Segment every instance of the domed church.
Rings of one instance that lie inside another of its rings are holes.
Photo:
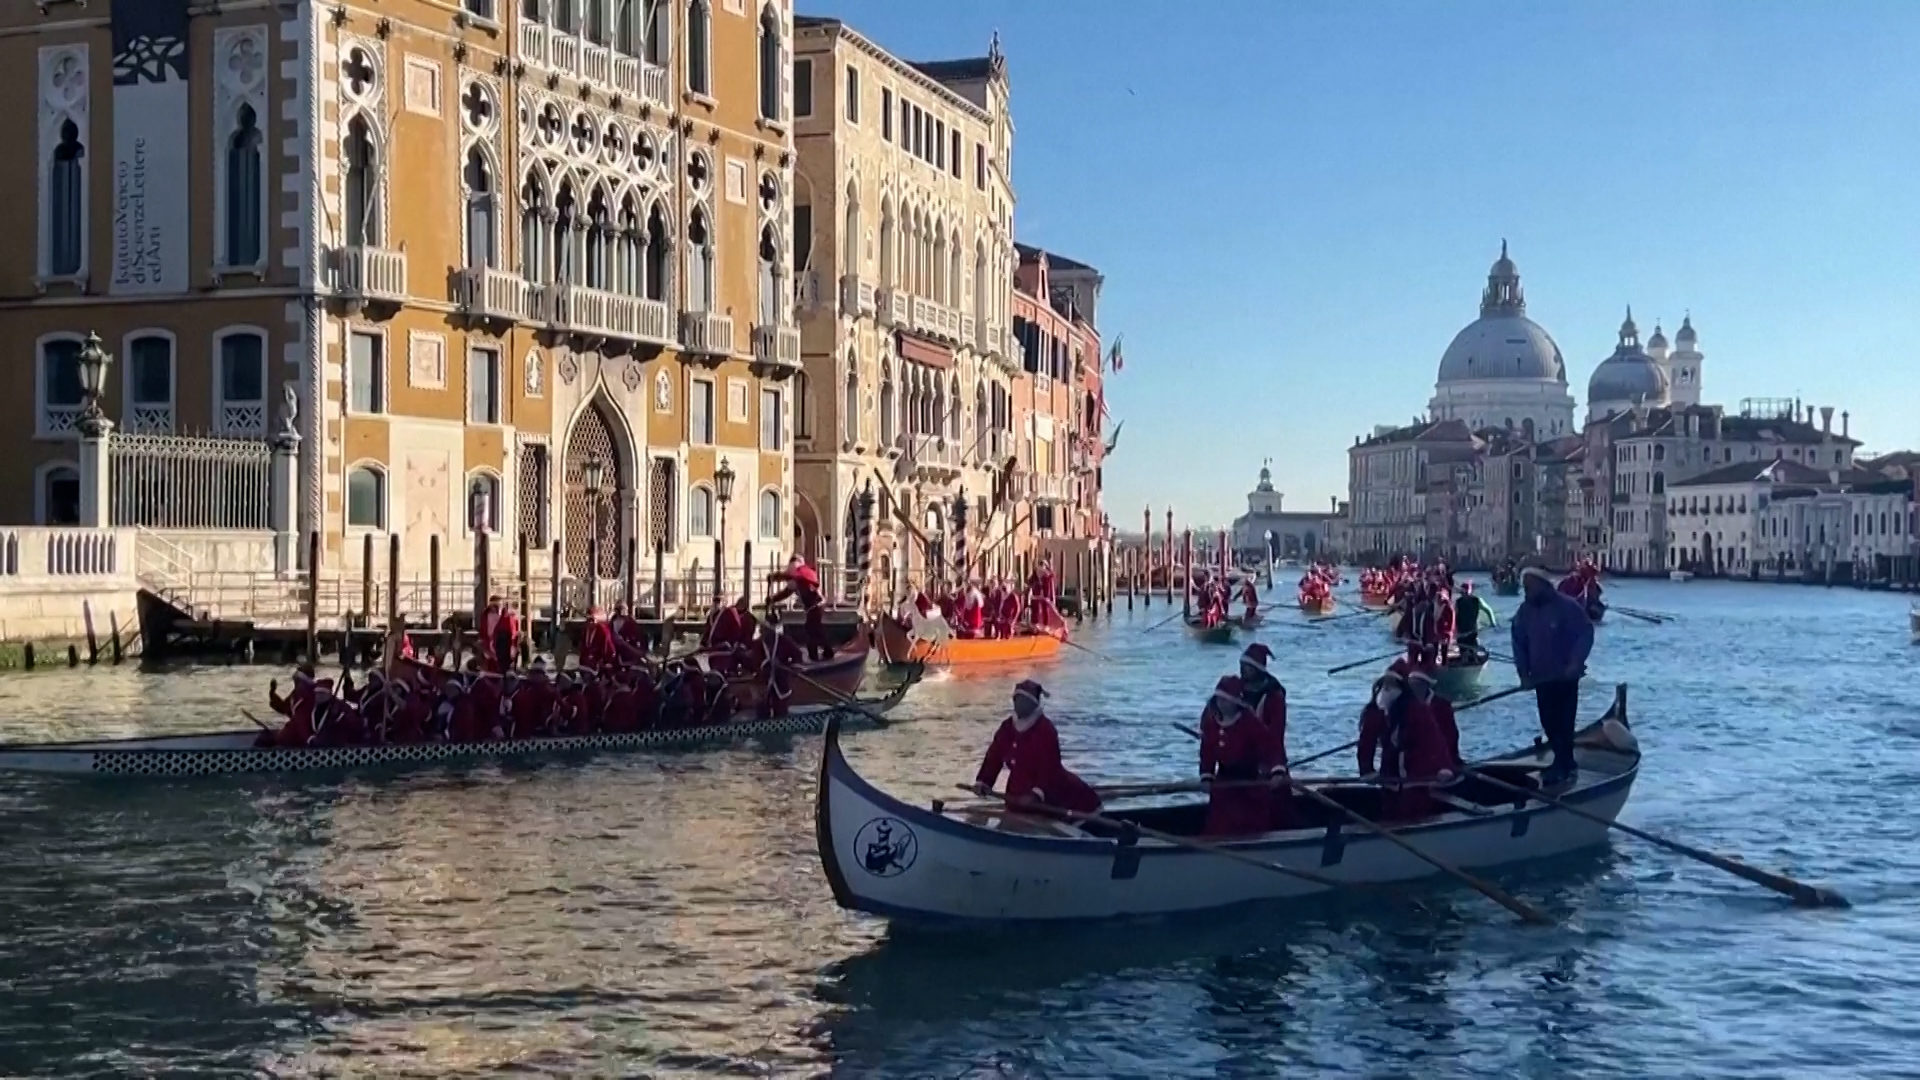
[[[1569,390],[1561,350],[1546,330],[1527,316],[1520,274],[1503,241],[1500,255],[1491,268],[1480,308],[1480,317],[1458,332],[1442,357],[1429,413],[1433,420],[1463,419],[1471,431],[1487,428],[1513,428],[1544,439],[1574,433],[1575,402]]]
[[[1587,396],[1588,406],[1586,422],[1590,424],[1630,410],[1639,403],[1652,407],[1663,407],[1672,403],[1670,377],[1665,367],[1643,348],[1629,307],[1619,331],[1618,343],[1613,353],[1601,362],[1590,377]],[[1667,343],[1663,334],[1658,327],[1650,344],[1663,351]]]

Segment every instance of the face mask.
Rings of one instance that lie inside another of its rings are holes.
[[[1264,670],[1249,664],[1241,664],[1240,673],[1244,683],[1257,684],[1264,681],[1267,674]]]
[[[1024,696],[1015,696],[1013,704],[1013,711],[1016,728],[1023,731],[1030,727],[1040,714],[1040,708],[1038,702]]]

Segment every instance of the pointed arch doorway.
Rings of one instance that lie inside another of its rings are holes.
[[[565,561],[568,574],[582,580],[594,573],[592,551],[596,530],[599,540],[598,580],[612,580],[621,577],[622,559],[630,529],[628,507],[632,505],[635,465],[623,418],[609,403],[596,397],[580,414],[567,441],[564,463],[565,505]],[[598,492],[589,485],[593,461],[599,463]]]

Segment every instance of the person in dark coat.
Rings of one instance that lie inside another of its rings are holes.
[[[1573,747],[1578,714],[1578,689],[1593,642],[1593,626],[1583,602],[1556,589],[1550,575],[1539,567],[1530,567],[1521,574],[1525,598],[1510,622],[1515,671],[1522,684],[1534,690],[1541,728],[1552,749],[1553,763],[1540,775],[1543,786],[1552,787],[1570,783],[1578,776]]]

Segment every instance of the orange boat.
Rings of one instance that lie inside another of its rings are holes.
[[[1052,629],[1033,629],[1009,638],[964,638],[954,635],[941,642],[913,637],[910,627],[892,616],[880,619],[876,635],[882,662],[890,664],[966,665],[1016,662],[1051,658],[1059,652],[1066,635],[1064,623]]]
[[[1310,615],[1329,615],[1334,613],[1338,604],[1332,596],[1309,597],[1302,595],[1299,599],[1299,606],[1303,613]]]

